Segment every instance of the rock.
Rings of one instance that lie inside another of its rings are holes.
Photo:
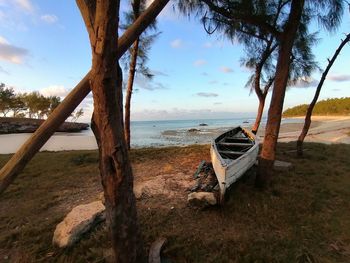
[[[105,220],[105,214],[104,212],[105,208],[101,201],[97,201],[84,205],[80,205],[72,209],[67,215],[62,222],[57,225],[54,233],[53,240],[53,244],[61,248],[69,247],[79,240],[83,234],[89,231],[93,227],[99,223]]]
[[[208,126],[208,124],[204,123],[200,123],[199,126]]]
[[[210,192],[194,192],[189,194],[187,200],[189,203],[191,205],[199,207],[205,207],[211,205],[215,205],[217,204],[217,200],[214,193]]]
[[[97,197],[99,198],[97,199],[101,201],[103,205],[105,205],[105,201],[104,192],[103,191],[99,193]]]
[[[0,117],[0,134],[19,133],[31,133],[35,132],[38,127],[46,120],[42,119],[20,118]],[[88,129],[89,125],[85,123],[64,122],[56,131],[59,132],[81,132],[79,131],[84,130]]]
[[[192,128],[187,131],[189,132],[199,132],[200,130],[193,128]]]
[[[162,248],[166,242],[167,240],[166,238],[160,237],[162,238],[158,238],[157,240],[153,242],[150,248],[149,254],[149,258],[148,262],[151,263],[161,263],[161,258],[160,256]]]
[[[289,170],[293,167],[292,163],[281,161],[275,160],[274,163],[274,170],[277,171],[285,171]]]
[[[148,197],[152,196],[152,190],[151,188],[152,182],[148,181],[144,182],[142,182],[135,184],[134,185],[133,191],[134,191],[135,198],[138,199],[148,198]],[[151,185],[146,185],[149,184]]]

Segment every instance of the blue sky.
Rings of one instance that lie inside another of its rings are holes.
[[[240,58],[244,55],[242,46],[226,40],[215,34],[208,36],[195,18],[189,19],[174,13],[170,3],[158,19],[158,29],[162,32],[154,44],[150,53],[149,66],[155,75],[154,79],[150,82],[138,77],[132,102],[132,120],[212,118],[228,118],[238,116],[242,114],[254,116],[257,106],[257,97],[244,87],[250,73],[247,69],[240,66]],[[46,0],[0,0],[0,81],[20,92],[39,91],[45,95],[58,95],[64,97],[80,80],[88,71],[91,65],[91,53],[87,33],[75,1],[71,0],[60,1]],[[350,48],[346,46],[332,69],[321,93],[321,99],[326,98],[349,96],[350,80],[349,64]],[[320,33],[321,42],[313,49],[321,68],[326,66],[328,57],[333,54],[341,39],[350,27],[350,21],[348,11],[344,16],[342,25],[336,33]],[[286,95],[285,108],[302,103],[310,103],[316,86],[311,84],[311,87],[290,87]],[[87,98],[82,105],[85,111],[84,120],[89,120],[92,109],[92,98]],[[313,76],[316,84],[320,74],[316,72]],[[126,9],[129,1],[123,1],[122,10]]]

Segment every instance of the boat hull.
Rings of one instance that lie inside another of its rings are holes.
[[[255,135],[242,127],[237,127],[224,133],[213,140],[210,151],[213,167],[219,184],[220,192],[220,198],[219,202],[223,203],[226,190],[235,182],[249,169],[255,164],[258,155],[259,145]],[[220,147],[229,145],[231,147],[244,147],[245,143],[228,143],[224,141],[228,138],[228,134],[232,140],[245,140],[249,146],[240,151],[224,151]],[[240,132],[240,136],[236,135]]]

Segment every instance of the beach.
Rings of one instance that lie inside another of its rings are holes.
[[[131,140],[133,148],[176,146],[183,146],[195,144],[209,144],[213,138],[224,131],[238,125],[241,125],[249,129],[254,121],[253,117],[246,119],[216,120],[171,121],[145,122],[136,123],[132,129]],[[334,143],[350,143],[350,116],[329,117],[315,116],[311,125],[308,135],[305,140],[309,142],[316,142],[329,144]],[[93,150],[98,148],[93,134],[90,130],[79,133],[55,133],[46,144],[42,147],[41,151],[87,150]],[[289,118],[282,121],[279,138],[280,142],[296,141],[299,135],[303,125],[303,118]],[[30,138],[31,134],[26,133],[24,134],[14,134],[0,135],[0,154],[7,154],[16,152],[25,141]],[[258,133],[261,143],[263,140],[265,118]],[[208,126],[199,126],[200,123],[204,123]]]

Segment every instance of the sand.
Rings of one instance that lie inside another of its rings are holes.
[[[350,144],[350,136],[348,135],[350,131],[350,116],[331,117],[327,116],[317,116],[313,118],[313,122],[305,141],[312,142],[316,142],[329,144],[334,143],[345,143]],[[57,133],[42,147],[41,151],[52,151],[75,150],[88,150],[97,149],[97,145],[95,139],[92,135],[88,135],[65,133]],[[175,130],[170,134],[165,134],[166,138],[169,142],[169,145],[181,145],[209,143],[211,138],[215,137],[215,134],[220,131],[218,129],[214,129],[210,132],[206,133],[201,132],[195,133],[182,132],[178,134]],[[9,134],[7,135],[0,135],[0,154],[7,154],[16,152],[19,148],[32,134]],[[281,125],[279,142],[287,142],[297,140],[303,125],[303,123],[285,123]],[[262,143],[263,137],[264,127],[261,128],[258,134]]]

